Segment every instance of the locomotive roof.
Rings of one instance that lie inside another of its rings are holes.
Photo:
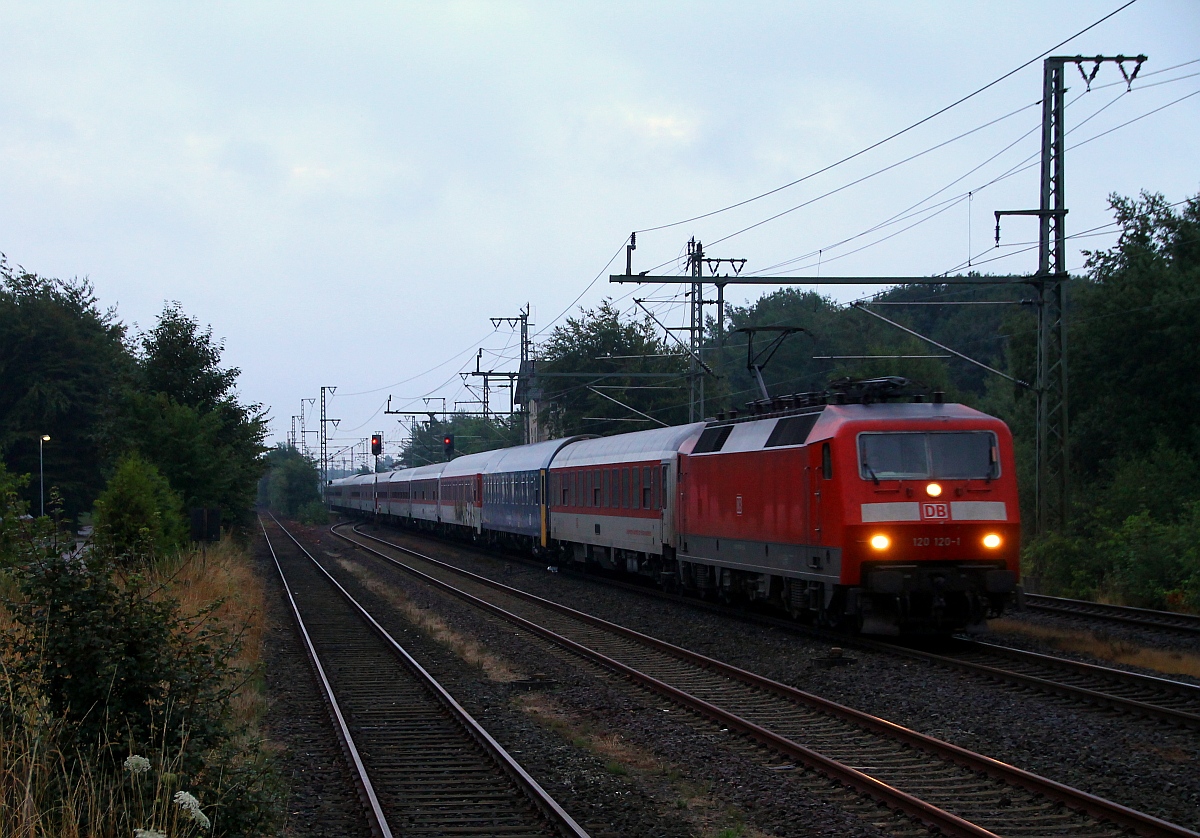
[[[683,444],[683,453],[701,455],[718,452],[727,453],[806,444],[833,436],[839,427],[860,422],[880,422],[895,423],[898,428],[903,428],[905,422],[937,420],[972,420],[999,421],[986,414],[961,404],[953,403],[889,403],[829,405],[799,409],[768,416],[752,416],[709,423],[704,435]]]
[[[823,413],[836,421],[914,420],[940,418],[957,419],[995,419],[989,415],[960,403],[940,403],[932,402],[910,403],[887,403],[839,405],[827,405]]]
[[[698,436],[707,425],[703,421],[686,425],[667,427],[578,441],[568,446],[555,457],[551,467],[580,467],[634,461],[658,460],[675,457],[683,444],[693,436]]]

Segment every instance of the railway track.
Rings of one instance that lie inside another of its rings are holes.
[[[1067,697],[1084,703],[1109,707],[1119,711],[1200,730],[1200,686],[976,641],[957,641],[947,650],[937,653],[894,644],[859,639],[855,645],[926,661],[933,664],[968,671],[994,679]]]
[[[1200,634],[1200,616],[1178,613],[1114,605],[1034,594],[1025,594],[1025,606],[1030,610],[1092,620],[1097,619],[1129,625],[1194,634]]]
[[[1124,713],[1193,729],[1200,729],[1200,687],[1193,684],[992,644],[960,639],[937,651],[831,632],[782,618],[742,611],[730,606],[699,600],[619,580],[605,578],[603,583],[627,589],[639,595],[666,599],[740,620],[830,641],[835,644],[906,657],[1067,698],[1090,707],[1106,707]],[[479,553],[491,557],[485,550]]]
[[[481,835],[517,838],[556,836],[587,838],[587,834],[458,703],[416,660],[412,658],[273,516],[270,529],[287,537],[276,551],[265,521],[259,523],[282,581],[372,831],[376,838],[390,838],[394,835]]]
[[[967,836],[1124,835],[1193,836],[1197,833],[852,709],[464,571],[417,552],[355,530],[353,538],[334,528],[335,535],[424,581],[624,677],[773,750],[908,815],[945,834]]]

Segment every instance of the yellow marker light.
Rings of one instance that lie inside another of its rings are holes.
[[[986,548],[994,549],[1000,546],[1002,542],[1001,537],[997,534],[991,533],[984,536],[983,543]]]
[[[943,490],[939,483],[934,482],[928,484],[926,487],[926,491],[928,496],[936,498],[942,494]]]
[[[887,536],[882,534],[878,534],[871,537],[869,541],[871,547],[877,550],[886,550],[890,545],[890,538]]]

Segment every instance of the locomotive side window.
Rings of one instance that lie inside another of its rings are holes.
[[[832,467],[831,447],[829,443],[824,443],[822,447],[822,472],[824,479],[829,480],[833,478]]]
[[[864,479],[880,480],[940,478],[945,479],[991,479],[1000,476],[995,434],[987,431],[965,432],[862,433],[859,437],[860,476]]]

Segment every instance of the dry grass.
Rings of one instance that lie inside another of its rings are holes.
[[[243,673],[257,673],[261,660],[261,651],[265,622],[264,588],[262,581],[255,572],[245,547],[226,537],[220,543],[203,549],[180,554],[176,559],[161,566],[154,572],[154,577],[167,583],[165,590],[179,601],[182,615],[192,615],[216,601],[222,601],[215,614],[229,631],[241,631],[242,647],[231,663]],[[239,722],[256,723],[261,717],[266,707],[262,681],[257,677],[248,677],[232,701],[235,717]]]
[[[0,686],[7,704],[22,713],[19,733],[0,725],[0,835],[24,838],[109,838],[120,819],[159,830],[175,838],[206,834],[172,799],[179,755],[164,752],[144,754],[153,765],[141,787],[118,778],[94,775],[90,766],[71,761],[53,747],[56,720],[48,716],[43,705],[20,700],[37,692],[13,683],[0,659]],[[258,673],[264,625],[264,591],[244,547],[228,539],[203,551],[186,552],[162,562],[146,574],[151,586],[161,586],[157,596],[173,596],[179,601],[181,615],[192,616],[219,599],[222,603],[214,612],[230,632],[240,632],[243,646],[233,662],[241,672],[241,685],[232,701],[236,718],[253,726],[265,708],[264,686]],[[9,576],[0,573],[0,601],[14,599],[20,594]],[[13,629],[11,613],[0,604],[0,632]]]
[[[1168,675],[1184,675],[1200,678],[1200,655],[1181,651],[1142,647],[1125,640],[1112,637],[1100,632],[1088,632],[1049,627],[1009,618],[989,620],[989,629],[998,633],[1017,634],[1035,638],[1060,651],[1088,655],[1100,660],[1152,670]]]
[[[357,562],[343,558],[338,558],[338,565],[356,577],[365,587],[383,598],[400,611],[405,618],[437,642],[445,646],[470,665],[479,667],[491,681],[504,682],[523,680],[526,676],[517,668],[490,651],[477,641],[453,630],[436,614],[415,605],[404,592]]]

